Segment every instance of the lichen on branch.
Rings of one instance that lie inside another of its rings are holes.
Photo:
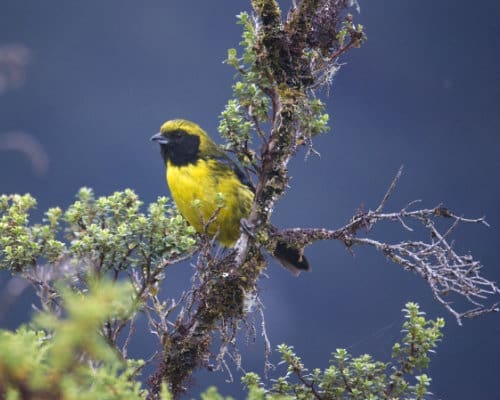
[[[168,335],[169,339],[164,351],[162,367],[152,379],[153,386],[159,390],[162,381],[166,378],[175,394],[181,392],[193,369],[201,366],[210,367],[208,349],[215,331],[222,337],[216,368],[220,367],[241,323],[249,312],[248,299],[258,295],[257,281],[266,264],[261,251],[262,246],[272,251],[273,242],[269,242],[270,219],[276,203],[284,194],[288,185],[288,164],[300,146],[307,145],[312,149],[312,137],[327,130],[328,116],[324,110],[324,104],[315,96],[315,89],[331,84],[331,78],[339,67],[336,55],[360,44],[365,38],[361,25],[355,26],[347,12],[348,2],[304,1],[285,18],[277,2],[273,0],[253,0],[254,16],[242,12],[237,19],[243,28],[241,56],[236,49],[229,49],[226,62],[237,70],[238,78],[233,87],[233,96],[222,113],[219,128],[221,134],[227,141],[224,149],[235,153],[255,187],[255,197],[246,225],[252,231],[244,230],[234,250],[221,257],[214,256],[210,251],[211,241],[204,242],[196,269],[195,286],[187,294],[187,306],[183,307]],[[325,34],[320,14],[328,18],[330,36]],[[344,47],[346,36],[350,44]]]
[[[482,264],[469,253],[461,255],[450,238],[457,227],[464,224],[477,224],[489,226],[484,217],[471,219],[458,215],[441,204],[431,208],[414,209],[418,201],[411,202],[400,210],[392,212],[383,212],[387,202],[401,176],[402,169],[400,169],[382,200],[375,210],[359,210],[345,226],[336,229],[316,228],[305,228],[287,229],[273,233],[276,237],[303,247],[319,240],[339,240],[351,251],[357,246],[367,246],[375,248],[394,263],[422,277],[428,284],[435,299],[447,309],[461,326],[464,318],[472,318],[492,312],[498,312],[498,300],[493,302],[500,294],[500,289],[494,281],[489,280],[482,275]],[[371,229],[376,225],[385,222],[395,222],[402,227],[404,233],[414,233],[413,225],[417,224],[425,231],[416,239],[399,240],[395,244],[369,237]],[[448,221],[449,225],[444,231],[438,228],[438,220]]]

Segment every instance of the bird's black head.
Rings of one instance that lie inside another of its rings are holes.
[[[166,123],[162,126],[160,131],[150,139],[159,143],[160,145],[161,154],[165,162],[170,161],[171,164],[177,166],[183,166],[196,163],[199,157],[200,145],[200,137],[198,133],[192,130],[190,126],[185,124],[175,123],[179,120],[174,120]]]

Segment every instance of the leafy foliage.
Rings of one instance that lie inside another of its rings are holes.
[[[233,96],[228,102],[220,117],[219,131],[226,140],[225,150],[233,151],[238,157],[240,162],[246,166],[255,166],[257,162],[256,153],[247,146],[252,140],[252,131],[256,132],[262,140],[264,137],[263,124],[273,123],[278,106],[279,99],[275,91],[271,70],[258,61],[262,58],[258,32],[255,22],[248,13],[242,12],[237,17],[238,22],[243,28],[241,47],[241,55],[238,57],[238,50],[234,48],[229,49],[226,63],[235,68],[238,73],[238,79],[233,85]],[[329,116],[325,111],[323,102],[314,96],[312,92],[306,97],[298,91],[290,90],[284,85],[279,88],[283,95],[293,97],[295,112],[301,116],[297,137],[297,144],[310,143],[310,137],[327,131]],[[311,63],[317,62],[320,55],[310,47],[305,53]]]
[[[43,399],[145,399],[146,393],[135,378],[138,370],[143,364],[142,360],[122,359],[98,332],[101,325],[105,320],[124,312],[131,312],[135,307],[133,303],[133,287],[125,284],[114,284],[108,281],[94,282],[87,294],[73,292],[67,289],[62,289],[61,293],[68,315],[66,319],[59,319],[49,313],[40,314],[35,318],[34,327],[23,326],[15,332],[0,330],[0,397],[10,400],[31,398]]]
[[[46,290],[39,292],[45,311],[36,315],[31,326],[23,326],[15,332],[0,331],[0,386],[6,399],[17,399],[27,395],[50,399],[65,398],[142,399],[151,394],[140,385],[139,375],[145,361],[123,357],[126,352],[117,339],[124,326],[133,321],[137,312],[144,309],[157,312],[160,318],[167,305],[156,298],[166,260],[174,260],[192,252],[196,243],[193,232],[164,197],[150,205],[146,215],[140,211],[141,202],[130,189],[105,197],[95,198],[91,190],[84,188],[78,193],[76,201],[64,212],[58,208],[47,210],[43,224],[29,225],[29,213],[37,204],[30,195],[1,196],[0,201],[1,267],[22,274]],[[443,319],[428,322],[416,304],[408,303],[404,311],[406,320],[403,326],[404,338],[393,346],[392,362],[374,361],[370,355],[354,357],[341,348],[334,352],[328,369],[308,371],[290,346],[282,345],[277,348],[288,371],[266,390],[259,376],[253,373],[245,375],[243,381],[248,391],[248,399],[323,398],[333,399],[424,398],[431,380],[426,374],[414,376],[428,367],[430,354],[442,337]],[[139,271],[128,285],[116,280],[121,271]],[[223,399],[214,387],[202,394],[202,399]],[[164,384],[157,394],[167,400],[170,396]],[[42,261],[53,262],[48,272],[40,265]]]
[[[75,264],[84,262],[92,266],[98,274],[130,268],[146,268],[163,259],[173,259],[194,250],[196,241],[194,229],[187,224],[166,197],[161,197],[149,206],[147,215],[139,211],[142,203],[134,192],[129,189],[96,199],[91,189],[81,188],[77,195],[77,200],[64,212],[58,207],[49,209],[45,214],[44,221],[40,224],[29,225],[29,213],[36,205],[36,200],[30,195],[1,195],[0,200],[0,268],[16,271],[22,271],[29,267],[35,268],[44,262],[53,265],[69,259]]]
[[[375,361],[368,353],[354,358],[344,349],[337,349],[332,355],[329,366],[325,370],[315,369],[308,371],[291,346],[283,345],[277,346],[283,362],[287,367],[287,374],[275,380],[271,388],[265,389],[259,376],[254,373],[247,374],[242,380],[250,392],[249,399],[329,399],[334,400],[353,399],[366,400],[389,399],[408,399],[423,400],[428,393],[428,387],[431,380],[426,374],[416,375],[416,371],[424,371],[429,366],[429,353],[433,351],[442,336],[441,330],[444,326],[444,319],[426,320],[416,303],[407,303],[403,310],[405,318],[402,331],[405,335],[402,340],[393,346],[392,360],[388,362]],[[408,381],[411,377],[414,381],[413,385]]]
[[[130,284],[116,283],[103,279],[92,283],[87,293],[76,293],[68,289],[61,289],[61,298],[68,313],[65,318],[58,318],[49,312],[37,315],[31,327],[23,326],[15,332],[0,330],[0,396],[9,400],[25,398],[50,399],[147,399],[150,394],[138,381],[138,373],[144,364],[144,360],[123,359],[103,336],[98,333],[101,325],[107,320],[135,312],[138,308],[134,298],[134,289]],[[270,388],[266,388],[258,374],[248,372],[242,379],[249,400],[312,399],[376,399],[399,398],[420,400],[426,397],[431,379],[426,374],[414,375],[418,371],[424,371],[429,366],[429,353],[433,351],[442,336],[443,319],[427,320],[416,304],[409,302],[404,310],[403,339],[393,346],[392,362],[374,361],[370,355],[352,356],[344,349],[337,349],[332,355],[329,366],[325,370],[315,369],[309,371],[294,351],[293,347],[282,344],[277,349],[287,369],[286,375],[276,378]],[[201,400],[228,400],[213,387],[206,390],[201,396]],[[166,400],[173,398],[163,384],[159,398]],[[410,377],[414,377],[414,384],[409,383]]]

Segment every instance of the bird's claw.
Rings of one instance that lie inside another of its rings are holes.
[[[240,231],[243,233],[245,233],[250,237],[254,239],[255,237],[254,231],[255,225],[250,223],[247,219],[243,218],[240,221]]]

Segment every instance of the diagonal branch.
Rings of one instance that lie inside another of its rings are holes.
[[[294,243],[302,248],[318,240],[341,240],[349,250],[356,245],[370,246],[380,251],[390,260],[406,269],[419,275],[428,283],[436,300],[446,308],[456,319],[460,326],[463,318],[471,318],[498,310],[498,301],[491,305],[484,304],[488,298],[500,295],[500,290],[496,283],[487,279],[481,275],[482,264],[470,254],[459,254],[449,237],[460,224],[481,224],[489,226],[484,217],[472,219],[458,215],[441,204],[433,208],[425,208],[414,210],[408,210],[417,202],[412,202],[399,211],[391,212],[382,212],[402,173],[401,167],[381,202],[375,210],[358,212],[346,225],[335,230],[320,228],[297,228],[273,232],[274,236]],[[429,240],[408,240],[395,243],[389,243],[365,236],[359,237],[360,231],[368,234],[374,225],[384,221],[399,222],[406,231],[414,231],[409,225],[416,222],[423,227]],[[458,311],[458,306],[445,296],[454,294],[469,304],[464,311]],[[448,228],[442,232],[437,226],[437,221],[441,219],[450,220]]]

